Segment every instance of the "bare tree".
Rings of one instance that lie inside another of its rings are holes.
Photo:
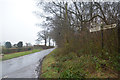
[[[43,40],[44,40],[45,44],[46,47],[48,36],[48,31],[47,30],[43,30],[43,31],[38,32],[38,37],[37,41],[39,42]]]

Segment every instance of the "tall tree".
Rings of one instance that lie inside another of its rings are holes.
[[[21,40],[19,43],[18,41],[17,47],[21,48],[22,46],[23,48],[23,42]]]
[[[48,31],[47,30],[43,30],[43,31],[38,32],[38,37],[37,41],[41,41],[44,40],[45,44],[44,44],[46,47],[48,36]]]
[[[6,42],[5,45],[6,48],[11,48],[12,47],[11,42]]]

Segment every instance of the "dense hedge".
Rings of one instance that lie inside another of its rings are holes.
[[[40,48],[45,49],[54,48],[54,46],[50,46],[40,45],[34,45],[34,48]]]
[[[33,47],[28,47],[16,48],[2,48],[2,53],[7,54],[12,53],[25,51],[32,50],[33,48],[37,48],[35,49],[39,48],[46,49],[53,48],[55,46],[48,46],[40,45],[36,45]]]
[[[4,48],[2,49],[2,53],[7,54],[12,53],[25,51],[32,50],[34,48],[32,47],[25,47],[27,48],[24,47],[22,48]]]

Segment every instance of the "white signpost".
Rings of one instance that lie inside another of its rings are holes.
[[[103,28],[104,30],[107,29],[115,28],[116,26],[116,24],[113,24],[109,25],[105,25]]]
[[[96,25],[97,26],[89,29],[90,32],[94,32],[102,30],[101,26],[99,24],[98,26]],[[110,24],[112,25],[107,25],[103,26],[103,30],[114,28],[116,27],[116,24]],[[93,26],[92,24],[91,26]]]
[[[90,25],[94,28],[90,28],[89,31],[92,32],[100,31],[101,29],[101,33],[102,43],[102,56],[103,54],[103,46],[104,48],[103,39],[103,30],[115,28],[116,26],[116,24],[107,25],[103,26],[102,24],[100,25],[97,24],[95,25],[96,24],[92,25],[92,24]]]
[[[90,32],[94,32],[99,31],[102,29],[100,28],[102,27],[99,26],[89,29]]]

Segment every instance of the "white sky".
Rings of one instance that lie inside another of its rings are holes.
[[[37,43],[35,41],[37,38],[37,32],[41,30],[41,28],[37,26],[34,25],[37,23],[41,23],[42,21],[42,19],[36,17],[34,13],[33,15],[33,11],[35,11],[40,10],[38,11],[42,12],[42,9],[38,8],[35,4],[36,1],[34,0],[0,0],[0,43],[1,41],[4,42],[9,41],[13,44],[20,42],[18,41],[23,41],[24,45],[27,42],[29,42],[33,44]],[[1,38],[2,35],[2,40]]]

